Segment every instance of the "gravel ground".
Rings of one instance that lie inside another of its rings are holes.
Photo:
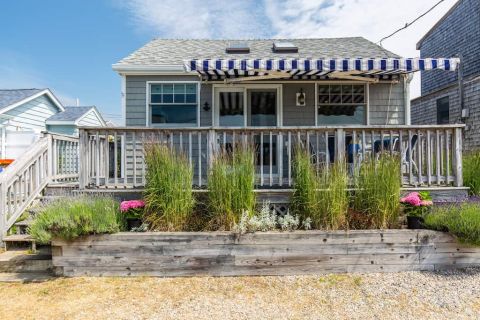
[[[0,319],[199,319],[402,319],[480,319],[480,269],[469,269],[461,271],[432,273],[411,272],[384,274],[270,277],[235,277],[213,278],[209,277],[181,278],[62,278],[42,283],[18,284],[0,283]]]

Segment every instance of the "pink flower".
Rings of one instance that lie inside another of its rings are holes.
[[[122,201],[120,205],[120,208],[121,212],[126,212],[130,210],[131,209],[142,208],[145,206],[145,202],[142,200],[132,200],[128,201]]]
[[[412,192],[405,197],[400,199],[400,202],[406,204],[408,204],[414,206],[420,206],[422,201],[420,198],[420,194],[417,192]]]

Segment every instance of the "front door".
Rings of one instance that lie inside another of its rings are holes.
[[[214,121],[215,125],[223,127],[261,127],[266,129],[262,133],[254,136],[254,142],[255,146],[257,171],[261,182],[267,184],[273,179],[278,178],[279,165],[278,161],[279,157],[279,146],[281,145],[278,135],[269,133],[268,127],[276,127],[279,123],[279,87],[274,87],[243,86],[239,87],[216,88],[215,101],[215,117]],[[227,150],[231,147],[231,137],[227,136],[223,141]]]

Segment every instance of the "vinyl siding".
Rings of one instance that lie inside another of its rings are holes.
[[[100,120],[96,114],[93,110],[90,110],[85,117],[80,120],[78,124],[78,126],[102,126],[102,124]]]
[[[54,104],[45,94],[17,107],[5,113],[6,116],[13,117],[8,120],[4,120],[3,122],[6,126],[8,130],[19,131],[31,131],[40,132],[46,130],[45,120],[51,116],[59,112],[58,108]]]

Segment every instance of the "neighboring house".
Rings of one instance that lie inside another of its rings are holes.
[[[46,120],[47,131],[60,134],[78,136],[78,127],[106,127],[107,125],[104,119],[95,106],[71,106],[66,108],[63,112],[53,115]]]
[[[11,158],[15,159],[31,146],[40,136],[42,132],[46,130],[45,120],[57,113],[64,111],[64,107],[49,89],[2,89],[0,92],[0,128],[1,134],[0,145],[0,158]]]
[[[463,79],[456,73],[442,71],[422,72],[421,83],[421,97],[412,100],[412,122],[416,124],[439,124],[466,123],[464,143],[464,149],[475,149],[480,147],[480,15],[480,0],[459,0],[432,28],[417,44],[417,49],[419,49],[422,57],[431,56],[460,56]]]

